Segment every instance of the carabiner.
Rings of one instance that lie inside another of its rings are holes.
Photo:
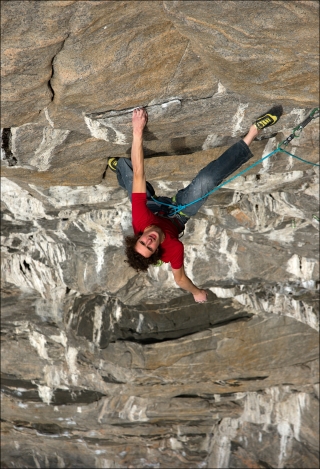
[[[311,119],[315,119],[319,117],[320,111],[319,113],[320,109],[320,108],[314,108],[310,114]]]

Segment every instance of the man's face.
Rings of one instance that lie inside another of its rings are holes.
[[[156,251],[160,243],[160,239],[161,235],[159,228],[155,226],[151,226],[146,228],[143,233],[137,241],[135,245],[135,251],[142,255],[143,257],[148,258]]]

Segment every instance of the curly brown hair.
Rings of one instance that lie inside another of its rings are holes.
[[[125,251],[127,258],[126,262],[133,268],[138,272],[147,271],[148,267],[157,263],[161,259],[162,251],[161,246],[158,246],[157,250],[148,258],[146,258],[137,252],[135,248],[136,243],[140,237],[144,233],[140,232],[135,235],[131,236],[125,236]]]

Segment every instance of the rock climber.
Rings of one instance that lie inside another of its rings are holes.
[[[219,158],[211,162],[203,168],[186,188],[179,190],[173,198],[165,197],[156,197],[152,185],[146,180],[144,164],[143,141],[143,132],[148,120],[146,109],[138,108],[133,111],[132,120],[133,136],[131,152],[131,160],[127,158],[109,158],[108,165],[116,174],[120,186],[127,190],[132,203],[132,222],[134,235],[125,237],[127,263],[138,272],[147,270],[150,265],[154,265],[160,262],[170,263],[175,281],[179,287],[191,293],[197,303],[205,302],[207,298],[207,292],[194,284],[185,273],[184,264],[184,247],[179,237],[190,217],[194,216],[207,199],[207,197],[187,207],[181,212],[172,215],[172,205],[185,205],[206,195],[232,173],[253,156],[249,148],[252,142],[261,130],[276,123],[279,119],[283,111],[282,106],[275,106],[267,112],[255,120],[246,136],[226,150]]]

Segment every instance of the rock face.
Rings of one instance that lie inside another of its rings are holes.
[[[287,148],[291,155],[279,151],[217,191],[188,223],[184,236],[186,273],[194,283],[209,291],[207,304],[195,304],[192,296],[176,287],[169,266],[151,267],[147,273],[138,275],[124,263],[123,240],[131,231],[130,203],[124,190],[118,186],[115,174],[106,170],[108,156],[130,156],[132,107],[145,105],[150,116],[144,142],[147,175],[158,195],[172,195],[190,182],[197,172],[243,135],[253,120],[277,101],[284,105],[284,117],[251,145],[254,156],[246,167],[273,151],[318,104],[318,1],[117,2],[109,1],[1,1],[2,41],[2,257],[2,467],[147,468],[319,468],[319,352],[318,339],[319,247],[319,120],[314,119]]]

